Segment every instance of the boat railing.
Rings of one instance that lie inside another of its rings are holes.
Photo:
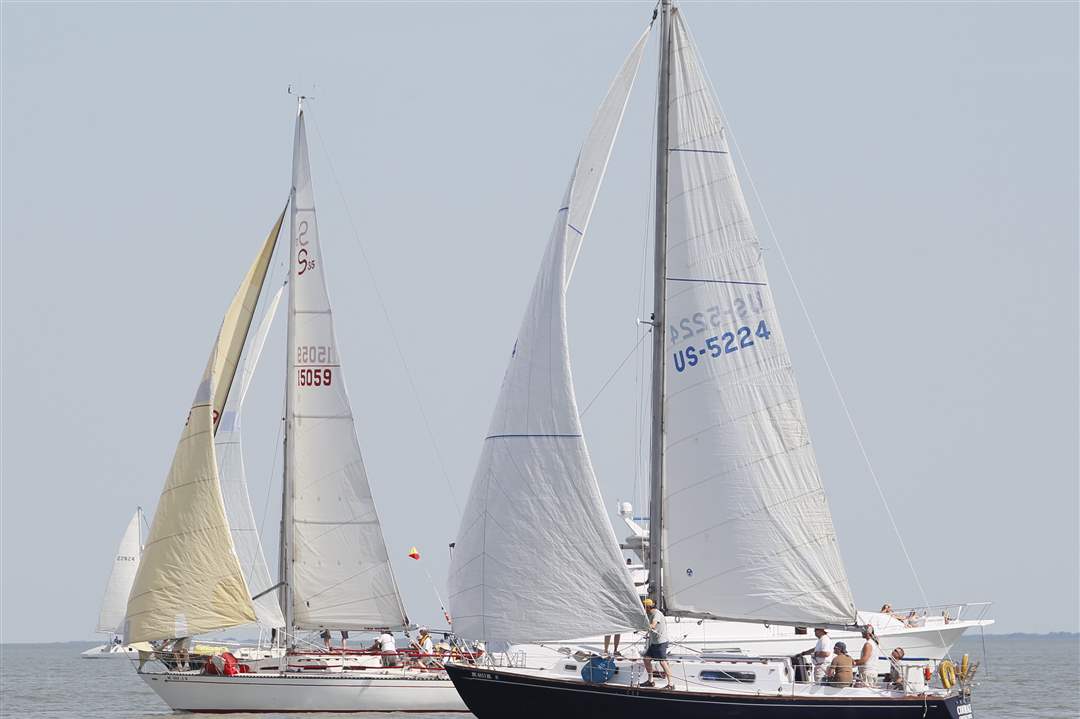
[[[918,627],[940,623],[947,624],[963,621],[980,621],[985,620],[992,606],[992,602],[982,602],[952,603],[899,608],[893,608],[889,613],[893,618],[903,622],[909,626],[914,626]]]

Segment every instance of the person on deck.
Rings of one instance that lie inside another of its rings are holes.
[[[651,687],[655,686],[652,676],[652,659],[659,660],[666,681],[666,688],[673,688],[673,681],[669,663],[667,659],[668,637],[666,618],[656,607],[653,599],[647,598],[643,600],[649,622],[648,645],[643,657],[644,667],[648,679],[639,686],[646,687]]]
[[[897,689],[903,689],[905,684],[903,673],[902,661],[905,655],[904,649],[900,647],[896,647],[890,654],[890,663],[891,667],[889,675],[889,682],[891,687]]]
[[[422,626],[419,630],[419,635],[414,644],[417,650],[419,663],[424,667],[429,667],[437,665],[434,655],[434,644],[428,629]]]
[[[604,635],[604,655],[609,656],[609,644],[614,636],[614,656],[621,657],[619,651],[619,647],[621,636],[621,634],[616,634],[614,635]]]
[[[876,662],[877,646],[875,637],[872,628],[868,627],[861,633],[864,641],[859,658],[854,661],[855,666],[857,666],[862,684],[866,686],[874,686],[877,678],[875,666]]]
[[[847,653],[846,643],[842,642],[836,642],[833,647],[834,655],[832,662],[826,671],[826,675],[829,685],[835,687],[847,687],[851,685],[853,680],[853,669],[854,661]]]
[[[319,636],[323,639],[325,650],[326,652],[330,652],[332,649],[332,640],[331,631],[328,629],[323,629]]]
[[[813,672],[812,681],[816,683],[821,682],[825,676],[825,672],[831,661],[832,655],[831,640],[827,633],[827,630],[819,627],[814,630],[817,641],[814,647],[801,653],[801,655],[811,655],[813,666]]]
[[[340,630],[341,640],[341,648],[344,653],[347,647],[347,643],[349,636],[348,630]]]
[[[395,639],[392,633],[386,629],[378,638],[372,648],[380,651],[382,667],[395,667],[400,666],[399,657],[397,653]]]

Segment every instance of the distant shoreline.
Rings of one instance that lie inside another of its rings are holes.
[[[1002,640],[1020,640],[1031,639],[1054,640],[1080,640],[1080,633],[1059,631],[1060,632],[1034,633],[1017,632],[1013,633],[994,633],[988,632],[984,635],[989,639]],[[0,646],[19,645],[73,645],[102,644],[102,639],[85,639],[83,640],[75,640],[44,642],[38,641],[8,641],[0,643]],[[216,641],[233,643],[239,641],[246,641],[232,638],[224,638]],[[973,633],[963,639],[974,639],[980,636]],[[215,640],[207,639],[211,643]]]

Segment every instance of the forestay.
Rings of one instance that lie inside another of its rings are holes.
[[[128,602],[125,635],[129,642],[188,636],[256,621],[253,606],[234,547],[223,503],[214,443],[214,432],[231,387],[283,218],[279,219],[228,308],[187,418],[158,504]]]
[[[286,476],[290,504],[288,534],[290,565],[285,571],[291,597],[293,625],[303,629],[325,628],[352,629],[405,626],[408,622],[392,570],[354,429],[353,416],[345,386],[324,275],[325,263],[320,251],[303,111],[298,114],[294,149],[290,294]]]
[[[262,594],[276,583],[271,577],[261,543],[251,504],[244,464],[241,437],[241,420],[243,403],[283,291],[281,286],[269,302],[257,329],[251,336],[239,370],[237,386],[229,396],[216,433],[215,442],[223,499],[235,549],[249,589],[253,596],[259,596],[253,601],[258,624],[273,628],[285,626],[277,594],[273,592]]]
[[[670,115],[666,321],[668,336],[665,411],[664,577],[665,605],[674,614],[806,624],[855,622],[856,614],[767,276],[761,250],[736,174],[720,113],[679,10],[673,12],[672,97]]]
[[[565,318],[565,293],[647,39],[647,30],[633,49],[608,92],[584,144],[560,210],[514,347],[459,530],[449,577],[450,606],[457,635],[473,639],[528,641],[560,640],[645,627],[644,614],[605,511],[583,436],[571,375]]]
[[[140,525],[141,511],[136,511],[126,528],[115,556],[103,599],[96,630],[103,633],[118,633],[122,632],[128,597],[138,568],[141,551],[140,540]]]

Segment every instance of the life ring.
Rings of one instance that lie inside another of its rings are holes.
[[[956,682],[955,665],[949,660],[943,660],[939,666],[939,675],[941,679],[943,687],[946,689],[950,689]]]
[[[965,653],[962,657],[959,675],[961,679],[967,679],[968,677],[970,664],[969,663],[969,655]]]

